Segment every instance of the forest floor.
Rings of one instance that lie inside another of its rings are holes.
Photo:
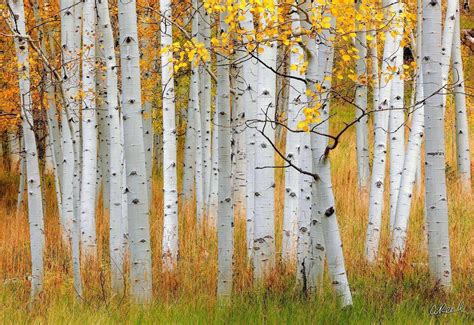
[[[47,245],[45,263],[45,290],[39,299],[30,307],[28,275],[30,271],[28,224],[25,212],[17,216],[15,210],[19,175],[0,169],[0,323],[70,323],[74,324],[105,323],[345,323],[432,323],[442,322],[474,323],[474,207],[472,198],[463,194],[457,180],[452,126],[454,122],[452,109],[448,109],[446,121],[446,139],[447,175],[453,282],[453,290],[447,294],[439,291],[429,278],[424,224],[423,191],[416,192],[410,220],[407,253],[402,263],[392,263],[388,249],[388,192],[386,198],[379,263],[370,267],[364,262],[363,251],[367,221],[368,195],[356,187],[355,131],[351,130],[343,138],[337,149],[331,155],[334,191],[337,203],[336,209],[343,241],[346,265],[355,306],[340,311],[326,273],[323,287],[315,296],[306,297],[294,279],[294,267],[279,265],[269,277],[264,288],[252,288],[251,273],[246,261],[245,234],[245,220],[237,216],[235,226],[235,258],[234,294],[231,302],[219,304],[216,300],[217,248],[215,231],[208,229],[197,231],[192,206],[180,205],[180,258],[176,274],[164,274],[160,266],[162,217],[162,182],[160,169],[155,170],[151,222],[155,300],[148,307],[140,308],[129,303],[127,297],[114,297],[110,294],[108,247],[108,221],[99,201],[97,224],[99,262],[85,264],[83,275],[85,296],[78,302],[73,292],[71,263],[68,251],[61,244],[53,178],[49,176],[44,177]],[[282,181],[284,170],[276,169],[276,221],[277,249],[281,249],[281,236],[284,190]],[[334,107],[335,116],[331,125],[334,132],[353,117],[353,112],[349,107]],[[444,304],[456,310],[452,314],[431,315]],[[471,153],[474,141],[474,120],[470,116]]]

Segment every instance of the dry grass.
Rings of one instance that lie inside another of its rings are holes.
[[[453,118],[450,110],[447,119],[447,165],[451,246],[454,288],[450,294],[439,293],[428,277],[427,256],[424,235],[423,194],[415,197],[410,221],[407,254],[402,263],[392,263],[388,249],[388,208],[385,209],[380,261],[376,266],[368,267],[362,258],[367,220],[367,194],[357,190],[354,131],[348,133],[331,157],[334,189],[337,202],[337,211],[350,283],[354,296],[355,307],[340,313],[326,277],[323,290],[316,297],[304,298],[294,280],[292,267],[279,265],[268,279],[266,288],[252,288],[251,271],[247,265],[245,242],[245,221],[238,215],[235,224],[235,253],[234,300],[229,306],[220,307],[216,302],[217,249],[215,232],[211,229],[196,229],[192,204],[180,205],[180,257],[176,274],[164,274],[161,269],[162,187],[160,172],[156,170],[153,191],[154,195],[150,219],[151,225],[154,277],[154,294],[157,300],[145,310],[131,305],[125,297],[112,297],[109,286],[108,235],[108,217],[100,208],[97,217],[99,262],[83,265],[85,296],[82,302],[75,301],[72,286],[72,273],[69,252],[60,242],[59,221],[53,188],[54,182],[50,176],[44,177],[47,245],[45,264],[45,291],[28,312],[29,290],[28,276],[30,267],[28,228],[26,214],[15,216],[16,192],[19,176],[2,171],[0,177],[0,318],[1,322],[34,321],[53,323],[64,322],[80,323],[147,322],[224,322],[233,321],[241,323],[265,322],[276,323],[279,319],[306,322],[317,319],[323,321],[400,321],[412,319],[423,321],[435,321],[428,314],[429,307],[437,301],[452,304],[464,303],[467,309],[466,313],[444,316],[444,320],[459,322],[473,319],[474,290],[474,238],[473,233],[474,208],[471,198],[462,193],[456,177],[451,128]],[[283,206],[283,169],[276,172],[276,220],[277,246],[280,250]],[[333,110],[338,113],[332,127],[336,128],[352,118],[352,112],[343,106]]]

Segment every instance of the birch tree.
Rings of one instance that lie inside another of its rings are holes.
[[[23,0],[9,0],[8,5],[10,12],[11,27],[14,34],[15,51],[17,58],[18,75],[20,94],[20,113],[22,121],[22,127],[24,142],[24,153],[26,164],[26,171],[28,198],[28,216],[30,236],[31,266],[31,298],[35,298],[43,289],[43,285],[44,267],[43,260],[45,245],[43,209],[39,164],[34,130],[33,107],[30,90],[30,65],[29,60],[28,37],[26,33],[25,18],[25,10]]]
[[[423,91],[425,98],[425,115],[424,119],[425,129],[425,184],[426,216],[428,232],[428,247],[430,272],[432,277],[441,287],[450,288],[451,284],[451,269],[448,224],[448,211],[446,191],[443,109],[443,99],[440,92],[442,79],[439,67],[441,63],[441,2],[437,0],[423,0],[422,50],[423,56],[422,64],[423,80]]]
[[[130,262],[131,268],[130,272],[131,292],[133,299],[139,303],[145,303],[150,301],[152,296],[152,276],[151,261],[149,215],[147,198],[146,171],[144,156],[143,122],[141,111],[141,91],[137,25],[136,4],[135,0],[127,2],[119,2],[118,7],[119,17],[121,66],[122,82],[122,102],[126,168],[127,197],[130,250]]]

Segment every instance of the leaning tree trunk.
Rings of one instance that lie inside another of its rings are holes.
[[[344,263],[344,258],[341,239],[335,209],[335,201],[332,186],[330,164],[329,156],[326,151],[328,143],[328,138],[324,136],[318,136],[313,144],[313,161],[314,172],[320,177],[315,182],[317,195],[316,200],[317,212],[322,223],[322,227],[324,236],[328,266],[328,273],[331,278],[333,287],[336,292],[342,306],[352,305],[352,296],[350,290]],[[319,112],[321,121],[314,130],[320,134],[329,134],[330,101],[331,81],[328,77],[332,76],[334,49],[331,39],[331,34],[329,29],[325,29],[319,37],[318,62],[318,67],[315,82],[321,86],[321,92],[316,94],[320,99],[316,102]],[[325,12],[323,17],[330,17],[331,21],[331,27],[334,28],[335,24],[335,19],[329,12]]]
[[[178,199],[177,186],[176,155],[177,146],[176,139],[175,102],[172,53],[170,50],[162,53],[162,77],[163,99],[163,145],[164,157],[163,161],[164,193],[164,214],[163,237],[163,264],[166,270],[171,271],[175,268],[178,256]],[[170,0],[160,0],[161,22],[161,45],[163,49],[168,49],[172,44],[172,9]]]
[[[96,13],[95,2],[92,0],[86,0],[83,5],[83,36],[82,59],[82,91],[84,97],[82,101],[82,123],[83,153],[81,195],[81,216],[80,220],[81,228],[81,252],[84,257],[95,259],[97,258],[96,231],[95,222],[97,158],[97,126],[95,94],[96,89],[95,78],[96,73],[95,69],[96,61],[95,41],[96,33],[95,29],[96,25]]]
[[[456,142],[457,164],[458,171],[462,184],[463,190],[467,193],[471,193],[471,161],[469,141],[469,129],[466,106],[465,80],[464,77],[461,47],[460,31],[459,10],[457,10],[457,15],[453,45],[453,73],[456,121]]]
[[[369,205],[369,212],[365,248],[365,254],[367,261],[371,263],[375,262],[378,254],[380,236],[382,221],[384,185],[385,183],[385,165],[387,154],[387,134],[389,122],[389,111],[392,86],[392,81],[391,74],[389,70],[390,63],[395,50],[394,45],[394,39],[391,33],[393,27],[392,20],[392,15],[390,11],[386,14],[387,30],[385,33],[385,41],[383,53],[382,70],[379,87],[379,106],[374,109],[374,154],[371,179]],[[383,6],[391,4],[390,0],[383,0]],[[389,5],[388,10],[392,7]]]
[[[423,78],[421,69],[422,47],[421,31],[422,15],[421,0],[418,0],[418,12],[417,27],[416,52],[418,69],[415,83],[416,91],[415,103],[412,112],[413,116],[411,124],[411,129],[406,150],[397,203],[392,238],[391,249],[394,254],[396,259],[400,259],[404,253],[406,244],[408,223],[410,212],[413,193],[413,188],[416,181],[416,177],[421,156],[421,150],[424,128]]]
[[[43,207],[38,156],[34,131],[33,109],[30,88],[30,73],[28,43],[28,35],[26,34],[25,17],[25,12],[23,0],[9,0],[8,4],[11,11],[11,22],[13,31],[15,35],[15,47],[18,65],[18,74],[20,93],[20,115],[22,119],[22,126],[24,142],[24,149],[26,164],[28,199],[28,214],[30,237],[31,261],[32,272],[31,279],[31,297],[34,298],[43,290],[43,280],[44,270],[43,259],[45,244],[43,213]]]
[[[255,206],[254,229],[254,249],[253,254],[254,276],[257,280],[261,280],[275,265],[275,242],[274,219],[275,208],[274,205],[274,188],[275,184],[273,168],[270,167],[274,165],[274,150],[271,144],[275,142],[275,133],[271,122],[274,118],[275,114],[275,104],[276,96],[275,92],[276,82],[276,77],[274,72],[276,68],[276,41],[271,41],[258,45],[264,51],[258,54],[257,110],[256,117],[258,121],[257,126],[255,156],[255,168],[259,169],[255,176]],[[277,13],[277,6],[276,1],[272,1],[262,15],[261,22],[261,28],[267,27],[267,18],[272,23]]]
[[[123,126],[124,132],[128,210],[129,238],[130,242],[131,288],[132,296],[137,303],[148,303],[152,297],[152,280],[149,211],[148,207],[146,175],[141,98],[141,91],[138,41],[137,26],[136,1],[132,0],[128,2],[119,2],[118,6],[119,16],[120,40],[119,39],[121,58]]]
[[[445,288],[451,288],[451,269],[448,224],[448,210],[446,188],[444,135],[443,100],[440,90],[442,87],[441,72],[439,68],[441,61],[441,2],[437,0],[423,0],[423,27],[422,48],[423,58],[422,62],[423,82],[423,91],[425,99],[425,182],[426,216],[428,231],[429,266],[431,275],[438,285]]]
[[[114,44],[114,38],[110,20],[108,0],[102,0],[97,3],[99,23],[99,30],[103,38],[103,48],[105,60],[106,74],[106,102],[109,142],[109,176],[109,192],[110,240],[110,257],[112,281],[111,282],[113,291],[119,294],[123,292],[124,288],[124,261],[126,252],[124,242],[128,233],[124,225],[124,217],[122,211],[122,198],[125,184],[122,184],[123,176],[122,155],[123,157],[122,134],[120,118],[118,86],[117,65]]]

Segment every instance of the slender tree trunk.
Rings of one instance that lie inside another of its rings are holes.
[[[106,74],[106,100],[107,118],[109,141],[109,171],[109,192],[110,240],[110,255],[112,279],[112,288],[114,292],[119,294],[123,292],[125,283],[124,274],[124,261],[126,253],[124,244],[128,230],[124,225],[126,222],[122,206],[124,187],[123,162],[122,164],[123,154],[122,140],[123,134],[120,118],[117,67],[114,44],[113,32],[110,20],[108,0],[102,0],[97,3],[99,24],[99,30],[103,38],[103,48],[105,60]]]
[[[253,57],[243,62],[242,71],[243,79],[243,83],[238,86],[242,87],[242,94],[240,98],[242,102],[242,107],[245,107],[245,118],[246,124],[245,128],[246,176],[246,231],[247,255],[250,262],[253,256],[254,234],[255,198],[255,149],[256,133],[255,122],[257,110],[257,83],[258,69],[257,62]],[[241,27],[250,35],[254,35],[254,22],[252,13],[247,9],[244,14],[244,19],[241,23]],[[244,44],[247,45],[248,40],[244,40]]]
[[[417,48],[416,52],[418,69],[415,82],[416,92],[416,104],[413,109],[413,116],[411,124],[411,129],[404,161],[398,200],[397,199],[396,214],[393,229],[391,249],[397,259],[401,258],[404,254],[407,236],[407,231],[413,193],[413,188],[416,181],[417,170],[421,156],[421,150],[424,128],[424,111],[423,78],[421,69],[422,47],[421,31],[422,15],[421,0],[418,0],[418,7],[417,36],[416,44]]]
[[[458,14],[459,10],[458,4],[460,0],[447,0],[447,5],[445,17],[445,20],[442,37],[441,59],[442,83],[442,87],[448,87],[449,79],[449,70],[451,61],[451,57],[454,45],[453,45],[456,22],[459,18]],[[446,106],[446,97],[447,89],[443,93],[443,105]]]
[[[290,167],[285,169],[285,191],[284,204],[282,250],[282,258],[284,262],[290,263],[294,263],[297,255],[297,243],[300,244],[299,235],[299,203],[300,189],[299,172],[295,169]],[[305,93],[305,89],[302,89],[300,81],[290,78],[289,97],[287,112],[287,127],[291,130],[296,130],[299,119],[300,120],[305,118],[301,113],[306,103],[301,100],[301,96]],[[296,165],[299,165],[300,135],[299,133],[288,131],[286,134],[286,158]],[[304,78],[298,70],[302,63],[298,56],[303,54],[301,47],[297,45],[291,46],[290,63],[290,75],[295,77]],[[296,30],[298,25],[295,21],[292,25],[292,29]],[[306,233],[300,235],[309,235],[309,227]],[[300,264],[300,259],[298,258],[298,271]],[[297,20],[298,16],[293,19]],[[298,249],[298,257],[300,252]]]
[[[456,12],[457,16],[456,20],[453,47],[453,74],[456,120],[456,147],[458,172],[462,183],[463,190],[467,193],[471,193],[471,161],[469,141],[469,131],[468,118],[466,106],[465,77],[464,77],[462,56],[461,47],[459,9]]]
[[[75,126],[77,119],[75,119],[74,112],[77,103],[75,99],[78,93],[78,84],[75,78],[73,67],[78,64],[78,58],[75,46],[74,25],[75,16],[74,12],[76,8],[72,0],[62,0],[60,4],[61,18],[61,39],[63,75],[62,74],[64,99],[61,121],[62,128],[61,129],[63,155],[62,168],[63,171],[61,187],[63,214],[63,239],[68,241],[71,240],[73,271],[74,277],[74,289],[77,296],[82,297],[82,284],[80,268],[80,220],[76,208],[76,203],[75,199],[78,195],[75,191],[78,185],[78,180],[76,171],[78,155],[74,142]]]
[[[218,230],[218,278],[217,295],[221,298],[226,298],[230,297],[232,291],[233,259],[233,230],[234,220],[232,196],[232,177],[231,146],[232,141],[231,126],[230,87],[229,63],[228,54],[224,53],[221,57],[218,54],[217,75],[217,112],[218,120],[214,130],[218,135],[218,198],[217,228]],[[228,27],[225,21],[224,13],[221,13],[220,26],[218,33],[220,36],[227,31]]]
[[[18,65],[18,75],[21,100],[20,114],[22,119],[22,127],[24,142],[24,149],[26,165],[26,171],[28,198],[28,214],[30,237],[31,263],[32,270],[31,279],[31,298],[35,298],[43,289],[43,280],[44,270],[43,259],[45,244],[43,213],[43,207],[38,156],[34,131],[33,109],[30,88],[30,73],[28,44],[25,23],[25,12],[23,0],[9,0],[8,5],[11,11],[11,22],[15,36],[15,47]]]
[[[308,274],[309,276],[307,286],[308,291],[312,292],[320,285],[322,280],[324,271],[325,249],[325,243],[322,226],[322,222],[318,213],[317,186],[314,179],[311,179],[311,195],[313,199],[311,203],[310,230],[311,245],[310,249],[309,262],[304,266],[308,268]],[[305,75],[307,83],[307,91],[310,95],[307,98],[307,107],[312,110],[317,106],[317,99],[315,95],[318,93],[317,81],[321,74],[318,59],[319,39],[310,38],[304,34],[303,40],[306,45],[305,59],[308,63],[307,69]],[[316,169],[316,164],[318,160],[317,153],[315,149],[317,142],[318,135],[310,133],[311,163],[311,169],[314,173]],[[314,10],[321,10],[318,6],[305,1],[302,8],[307,12]],[[304,18],[302,12],[300,15],[302,27],[307,31],[313,27]],[[311,128],[315,127],[317,123],[312,123]]]
[[[217,125],[218,127],[218,117],[217,110],[215,110],[213,116],[213,128],[211,148],[212,148],[211,155],[212,166],[212,170],[210,182],[210,190],[208,202],[208,224],[215,228],[216,225],[218,209],[218,176],[219,172],[218,161],[218,153],[219,143]],[[217,108],[217,103],[218,97],[215,97]]]
[[[342,249],[342,244],[335,209],[335,202],[332,187],[330,165],[329,157],[325,151],[328,144],[328,138],[323,136],[318,136],[315,140],[313,148],[313,162],[314,172],[319,175],[319,179],[315,181],[317,197],[317,212],[322,223],[322,227],[324,235],[329,275],[331,278],[333,287],[337,294],[340,302],[342,306],[352,305],[352,298],[347,278],[344,262],[344,257]],[[315,82],[320,85],[322,92],[316,95],[321,99],[316,103],[318,103],[321,121],[316,127],[316,131],[322,134],[329,134],[329,120],[331,80],[327,77],[332,75],[334,50],[329,29],[324,29],[319,39],[318,59],[318,68]],[[329,12],[325,12],[322,17],[330,17],[331,21],[331,25],[334,29],[335,23],[335,19]]]
[[[357,77],[355,98],[356,112],[356,118],[360,119],[356,125],[356,145],[357,155],[358,177],[358,187],[366,191],[368,185],[370,176],[369,161],[368,124],[368,118],[365,114],[367,110],[367,46],[365,26],[363,26],[356,18],[356,26],[357,34],[355,44],[359,57],[356,62],[356,67]],[[360,11],[361,0],[356,0],[356,11]]]
[[[393,5],[394,17],[394,30],[396,34],[394,37],[394,54],[391,63],[396,70],[393,75],[392,82],[392,86],[390,104],[389,133],[390,143],[390,231],[392,234],[395,220],[398,196],[400,186],[401,176],[403,169],[403,163],[405,155],[405,130],[404,93],[404,81],[401,76],[404,70],[403,65],[403,48],[401,44],[403,33],[403,21],[400,17],[404,9],[402,4],[398,2]]]
[[[163,163],[164,177],[164,214],[163,237],[163,264],[166,270],[171,271],[175,268],[178,256],[178,207],[176,159],[176,152],[177,148],[176,141],[175,100],[172,53],[167,52],[162,54],[162,78],[163,100],[163,143],[164,159]],[[162,17],[161,24],[161,44],[162,48],[168,48],[172,43],[172,9],[170,0],[160,0],[160,9]]]
[[[388,68],[395,52],[394,43],[394,39],[391,33],[393,26],[391,22],[393,17],[392,10],[393,5],[391,5],[385,10],[389,10],[385,14],[385,20],[387,23],[387,30],[385,33],[385,40],[382,65],[382,75],[380,79],[379,100],[379,106],[375,108],[374,127],[374,155],[372,169],[369,204],[369,213],[365,249],[366,260],[371,263],[375,262],[377,258],[381,231],[383,206],[383,198],[385,179],[385,165],[387,154],[387,136],[389,123],[389,113],[392,85],[392,81],[391,74]],[[390,4],[390,0],[383,0],[384,7]]]
[[[255,156],[255,163],[258,170],[255,175],[255,205],[254,228],[254,277],[258,280],[262,280],[267,273],[275,266],[275,241],[274,218],[275,211],[274,204],[274,188],[275,184],[273,168],[270,167],[274,165],[274,151],[270,143],[275,143],[275,133],[271,122],[274,118],[275,114],[275,105],[276,97],[275,90],[276,82],[274,70],[276,69],[276,41],[266,43],[258,45],[263,51],[258,56],[257,109],[256,117],[258,121],[257,126]],[[277,10],[277,4],[274,0],[261,16],[261,28],[267,27],[267,21],[263,17],[267,18],[272,23],[276,16]],[[269,66],[273,71],[268,68]]]
[[[129,227],[131,278],[131,291],[133,299],[139,303],[145,303],[150,301],[152,297],[152,279],[150,237],[149,214],[146,181],[146,173],[142,115],[140,74],[137,26],[136,0],[126,2],[119,2],[118,6],[119,16],[121,65],[122,79],[122,100],[126,169],[126,185],[128,223]]]
[[[16,215],[18,216],[21,211],[23,205],[24,199],[25,186],[26,184],[25,180],[27,171],[26,170],[26,159],[21,153],[20,155],[20,165],[19,170],[20,174],[19,181],[19,187],[17,196],[17,200]],[[20,152],[23,152],[24,148],[24,144],[22,143],[21,142]]]
[[[206,70],[207,65],[203,64],[199,71],[199,105],[201,112],[201,121],[202,125],[201,129],[202,135],[202,160],[203,176],[204,198],[205,209],[207,209],[210,193],[211,173],[212,171],[211,148],[211,77]],[[205,44],[206,49],[210,49],[211,29],[211,17],[208,13],[203,4],[204,1],[201,0],[199,10],[200,19],[199,20],[199,41]]]
[[[442,86],[441,72],[439,68],[441,61],[441,2],[437,0],[423,0],[423,27],[422,48],[423,58],[422,62],[423,80],[423,91],[425,98],[425,179],[426,216],[428,229],[429,266],[432,277],[441,287],[450,288],[451,284],[451,269],[448,224],[448,209],[446,191],[445,158],[444,143],[443,99],[440,90]]]
[[[81,195],[81,252],[84,257],[96,259],[97,255],[96,230],[95,221],[97,166],[97,125],[95,95],[95,77],[96,73],[95,69],[96,61],[95,41],[96,13],[95,2],[92,0],[86,0],[83,5],[83,30],[82,65],[82,91],[84,95],[82,102],[82,123],[83,153]]]

